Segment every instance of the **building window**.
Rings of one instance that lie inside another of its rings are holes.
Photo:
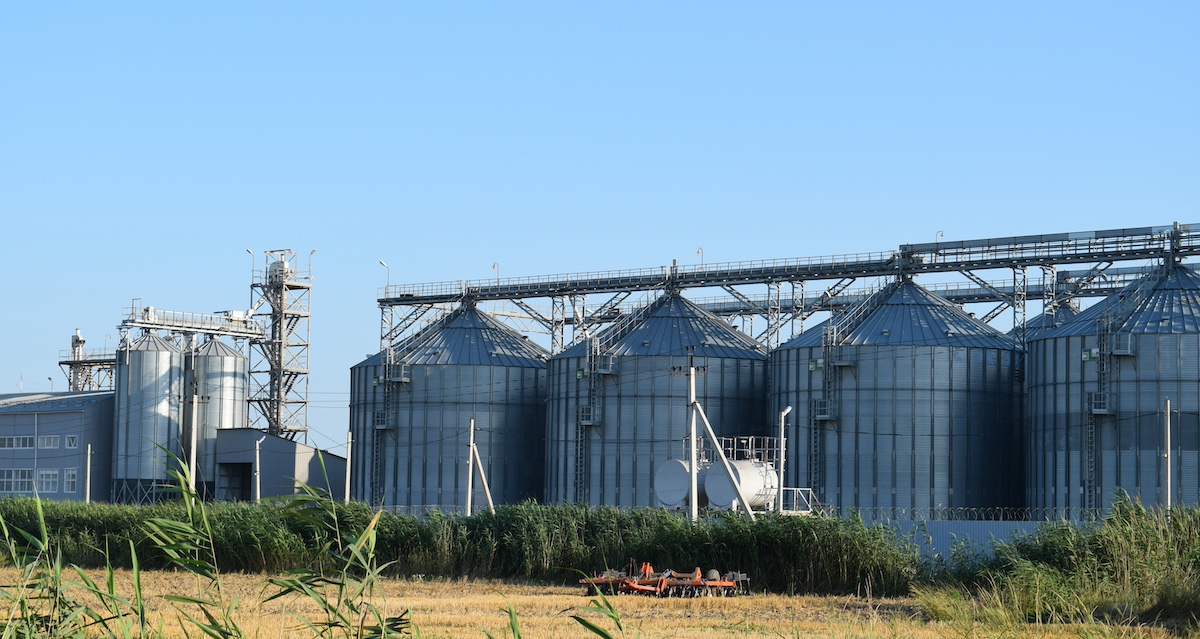
[[[68,468],[63,470],[63,493],[75,493],[77,489],[77,479],[78,469],[74,468]]]
[[[44,494],[57,493],[59,490],[59,469],[49,470],[40,469],[37,471],[38,483],[38,494]]]
[[[387,416],[385,411],[374,411],[374,426],[378,427],[387,426]]]
[[[0,437],[0,449],[28,449],[33,448],[34,440],[33,436],[9,436],[7,437]]]
[[[66,448],[71,449],[78,449],[78,436],[74,435],[67,435],[66,438]]]
[[[38,449],[57,449],[59,446],[59,441],[60,437],[57,435],[53,435],[49,436],[38,436]]]
[[[0,469],[0,493],[33,493],[33,469]]]

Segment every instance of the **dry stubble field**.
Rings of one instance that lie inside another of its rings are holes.
[[[664,599],[623,596],[611,598],[623,618],[626,637],[695,639],[725,637],[799,638],[898,637],[924,638],[1023,637],[1046,639],[1062,637],[1173,637],[1162,629],[1087,625],[1032,625],[982,626],[971,621],[925,622],[914,599],[867,599],[852,597],[793,597],[761,594],[736,598]],[[497,581],[389,579],[374,602],[391,615],[409,608],[423,638],[483,638],[485,630],[498,638],[506,635],[508,619],[504,611],[510,603],[518,612],[523,637],[593,637],[570,617],[575,607],[588,605],[589,600],[578,587],[524,584]],[[301,639],[313,636],[299,627],[295,614],[314,614],[315,605],[295,597],[261,604],[269,593],[262,575],[223,575],[227,595],[239,598],[237,620],[250,638]],[[146,595],[195,594],[198,585],[194,577],[172,572],[144,572],[142,589]],[[178,612],[168,602],[155,598],[149,604],[154,619],[161,619],[167,636],[183,637]],[[0,584],[11,585],[14,572],[0,569]],[[118,582],[129,586],[130,573],[118,572]],[[603,626],[608,621],[592,617]]]

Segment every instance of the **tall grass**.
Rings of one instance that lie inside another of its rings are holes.
[[[750,573],[753,587],[782,593],[903,594],[921,570],[917,549],[886,527],[868,527],[855,518],[761,517],[754,522],[730,514],[692,523],[674,513],[655,509],[626,510],[569,505],[548,506],[526,503],[468,517],[435,515],[422,519],[372,511],[362,504],[336,505],[336,515],[342,531],[362,531],[373,520],[377,556],[387,563],[386,574],[572,580],[574,571],[592,572],[608,568],[637,568],[641,561],[652,561],[657,567],[689,570],[697,566]],[[224,571],[275,572],[311,566],[329,566],[328,543],[339,543],[338,533],[323,521],[295,516],[298,511],[285,501],[259,505],[216,502],[203,505],[212,534],[214,567]],[[142,532],[149,521],[186,521],[193,516],[182,502],[144,507],[46,503],[44,517],[66,560],[84,567],[129,566],[135,552],[144,568],[170,567],[172,558]],[[33,499],[0,499],[0,517],[17,528],[36,529],[38,518]]]
[[[1200,508],[1148,509],[1123,496],[1100,520],[1082,524],[1061,522],[1045,524],[1034,533],[1009,542],[995,543],[993,557],[975,557],[949,566],[941,582],[1026,621],[1090,621],[1095,619],[1148,622],[1169,618],[1193,622],[1200,621]]]

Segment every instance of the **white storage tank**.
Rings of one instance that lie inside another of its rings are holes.
[[[654,476],[654,485],[655,493],[662,505],[672,508],[685,506],[691,489],[690,461],[674,459],[660,465]],[[698,507],[703,508],[707,503],[707,496],[705,492],[705,481],[711,465],[704,462],[698,463],[697,477]]]
[[[729,460],[730,467],[749,504],[752,509],[763,509],[776,500],[778,492],[778,475],[775,467],[765,461],[755,460]],[[704,481],[705,491],[711,505],[721,509],[733,509],[736,501],[740,499],[736,488],[722,464],[718,460],[709,470]]]

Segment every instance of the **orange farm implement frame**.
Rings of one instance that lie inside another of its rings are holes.
[[[598,592],[606,594],[636,594],[663,597],[715,597],[734,596],[749,593],[749,578],[745,573],[731,572],[721,575],[717,570],[710,570],[704,575],[699,567],[688,573],[682,573],[668,569],[660,573],[654,571],[651,564],[643,562],[639,576],[631,576],[622,571],[608,570],[598,576],[580,579],[579,583],[585,586],[589,595]]]

